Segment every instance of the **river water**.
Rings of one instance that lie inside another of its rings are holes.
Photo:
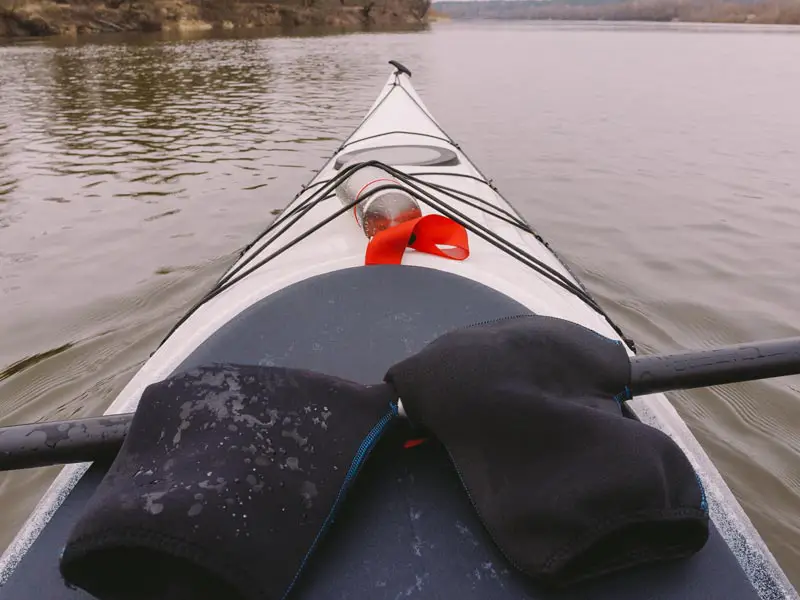
[[[424,31],[293,37],[262,37],[255,33],[177,40],[154,36],[94,38],[80,43],[53,40],[0,47],[0,424],[99,414],[148,356],[172,324],[215,281],[237,253],[297,191],[359,121],[388,75],[387,59],[398,59],[413,69],[415,86],[440,122],[565,259],[616,321],[649,353],[800,334],[800,29],[750,26],[493,23],[439,23]],[[796,587],[800,587],[800,378],[785,379],[672,394],[672,400],[719,468]],[[53,468],[0,475],[0,548],[6,544],[55,473]]]

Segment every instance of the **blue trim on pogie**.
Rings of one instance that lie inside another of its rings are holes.
[[[389,402],[389,411],[376,424],[364,439],[358,449],[330,511],[313,541],[294,577],[281,599],[285,600],[293,588],[312,554],[324,534],[334,522],[336,514],[346,494],[369,454],[379,440],[391,421],[398,415],[398,407],[396,402]]]
[[[700,508],[704,513],[708,513],[708,506],[706,494],[704,486],[701,479],[695,470],[695,475],[701,494],[701,499]]]
[[[632,399],[632,396],[629,387],[626,385],[623,390],[612,398],[621,406],[625,401]]]

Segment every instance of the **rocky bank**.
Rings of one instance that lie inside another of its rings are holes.
[[[347,27],[410,25],[425,22],[431,0],[105,0],[101,1],[81,0],[0,0],[0,37],[67,35],[79,35],[104,32],[190,30],[271,27],[290,28],[304,26],[324,26]]]

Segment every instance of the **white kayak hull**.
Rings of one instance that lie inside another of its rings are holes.
[[[194,310],[166,340],[121,392],[105,414],[133,412],[145,387],[170,375],[192,352],[233,319],[271,294],[313,277],[363,265],[368,241],[350,212],[341,215]],[[318,191],[324,182],[338,175],[345,156],[358,157],[397,146],[424,146],[433,158],[438,153],[456,160],[420,165],[395,164],[391,166],[432,183],[442,184],[470,195],[504,213],[518,215],[434,119],[404,73],[394,71],[359,127],[285,210],[278,223],[290,223],[288,216]],[[639,419],[670,434],[685,450],[706,487],[712,519],[761,598],[793,598],[797,596],[720,475],[665,396],[658,393],[628,403]],[[523,305],[533,313],[570,320],[609,338],[621,338],[607,318],[576,296],[479,236],[470,235],[470,257],[462,262],[408,250],[402,264],[446,272],[487,286]],[[7,579],[90,465],[66,465],[0,560],[0,584]],[[457,209],[509,244],[522,249],[576,285],[581,286],[561,261],[537,236],[481,209],[461,204]],[[255,265],[298,234],[313,227],[343,208],[335,197],[311,207],[281,236],[278,226],[252,246],[228,272],[236,272],[242,264]],[[423,205],[424,215],[438,212],[429,206]]]

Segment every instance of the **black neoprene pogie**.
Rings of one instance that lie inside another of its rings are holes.
[[[629,360],[623,345],[573,323],[555,318],[532,316],[463,329],[442,336],[415,355],[392,367],[385,378],[395,388],[410,419],[430,430],[444,444],[486,529],[512,564],[534,578],[552,585],[564,585],[640,564],[689,556],[701,548],[709,537],[704,492],[689,461],[674,441],[661,431],[623,415],[622,402],[630,376]]]
[[[82,587],[102,600],[279,599],[288,591],[349,482],[348,474],[372,429],[390,422],[392,392],[386,384],[369,387],[310,372],[272,367],[223,365],[193,370],[146,388],[122,448],[70,536],[61,561],[61,572],[69,583]]]

